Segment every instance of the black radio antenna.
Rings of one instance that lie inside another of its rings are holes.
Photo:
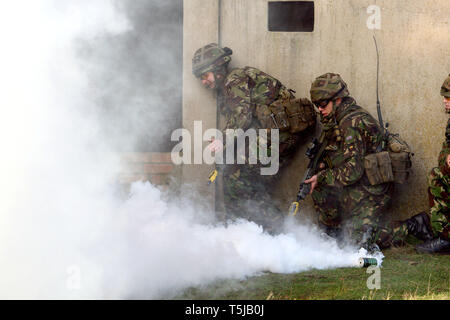
[[[377,43],[375,36],[373,36],[373,40],[374,39],[377,56],[377,69],[376,86],[377,106],[377,110],[378,118],[380,125],[383,129],[385,129],[382,117],[381,108],[379,98],[379,53]]]

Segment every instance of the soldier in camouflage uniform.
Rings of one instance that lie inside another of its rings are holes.
[[[449,235],[450,227],[449,223],[450,215],[450,117],[446,125],[445,139],[443,146],[438,158],[438,166],[432,169],[428,179],[429,185],[428,192],[430,203],[431,224],[435,238],[416,247],[418,252],[427,253],[450,253],[450,242]],[[450,74],[442,85],[440,94],[443,98],[446,112],[450,114]]]
[[[304,183],[311,183],[311,192],[315,207],[318,212],[319,225],[331,236],[351,239],[353,243],[364,247],[369,250],[377,250],[379,246],[383,248],[402,240],[408,232],[425,239],[430,238],[429,229],[423,227],[425,214],[420,214],[399,224],[395,229],[388,227],[382,226],[380,221],[384,210],[390,203],[393,191],[393,182],[388,182],[375,185],[371,185],[365,172],[364,159],[367,155],[383,151],[386,149],[385,136],[377,121],[367,111],[360,107],[350,95],[346,84],[338,74],[328,73],[317,78],[313,83],[310,90],[312,102],[317,106],[321,114],[323,142],[326,146],[319,160],[319,172]]]
[[[286,88],[280,81],[258,69],[251,67],[237,68],[229,70],[228,65],[231,60],[232,51],[228,48],[221,48],[217,44],[211,43],[201,48],[195,52],[193,60],[193,72],[196,77],[201,79],[204,86],[217,92],[219,110],[225,116],[226,122],[225,128],[223,128],[224,136],[227,129],[240,129],[244,130],[253,129],[268,129],[263,123],[259,116],[264,108],[281,99],[294,99],[293,91]],[[224,203],[227,214],[226,219],[244,218],[253,221],[262,226],[269,232],[274,232],[280,227],[283,215],[273,202],[270,195],[274,180],[279,175],[269,176],[263,176],[260,172],[261,164],[249,164],[248,159],[245,159],[245,164],[240,165],[236,164],[222,166],[221,170],[224,178]],[[279,151],[280,167],[286,164],[301,140],[302,133],[291,133],[287,131],[279,131]],[[311,116],[307,127],[314,127],[316,116],[312,105],[308,99],[305,104],[309,111]],[[210,146],[210,150],[217,151],[221,149],[221,142],[214,141]],[[250,145],[245,148],[259,151],[260,136],[256,145]],[[269,152],[274,150],[270,148],[270,141],[268,141]]]

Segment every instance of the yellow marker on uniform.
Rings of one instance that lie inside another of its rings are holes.
[[[299,201],[298,203],[297,201],[292,203],[289,209],[289,214],[293,216],[295,216],[297,213],[299,209]]]
[[[213,170],[210,174],[208,180],[208,185],[209,185],[213,182],[214,182],[217,177],[218,173],[218,171],[217,170]]]

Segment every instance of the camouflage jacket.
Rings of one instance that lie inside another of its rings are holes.
[[[240,129],[245,130],[249,128],[260,129],[260,125],[255,115],[255,109],[257,105],[268,105],[280,98],[280,95],[289,91],[282,85],[280,81],[269,75],[255,68],[249,67],[237,68],[231,70],[224,80],[223,84],[219,90],[219,107],[221,112],[226,118],[226,124],[224,130],[229,129]]]
[[[445,134],[447,147],[450,147],[450,118],[449,118],[447,123],[446,130]]]
[[[375,194],[381,194],[385,188],[384,184],[375,186],[371,186],[365,174],[364,163],[364,159],[366,155],[380,151],[384,137],[378,122],[366,111],[362,108],[358,106],[353,98],[349,97],[344,99],[341,104],[327,117],[322,117],[322,123],[324,126],[326,148],[320,161],[328,166],[318,173],[318,183],[323,186],[344,187],[360,183],[371,192]]]
[[[446,139],[443,144],[442,149],[439,155],[438,160],[439,168],[441,172],[445,175],[450,175],[450,167],[447,165],[446,161],[447,157],[450,153],[450,117],[449,119],[446,128]]]

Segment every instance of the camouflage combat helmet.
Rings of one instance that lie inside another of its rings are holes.
[[[450,73],[448,77],[447,77],[442,85],[440,93],[442,97],[443,96],[449,98],[450,98]]]
[[[192,64],[193,74],[198,77],[207,72],[212,72],[229,63],[231,59],[232,50],[226,47],[224,48],[219,47],[216,43],[210,43],[196,51],[192,60]]]
[[[349,92],[347,88],[347,84],[343,81],[339,74],[329,73],[320,76],[312,83],[310,91],[311,99],[313,103],[317,103],[321,101],[329,101],[334,100],[338,98],[343,98],[349,96]]]

